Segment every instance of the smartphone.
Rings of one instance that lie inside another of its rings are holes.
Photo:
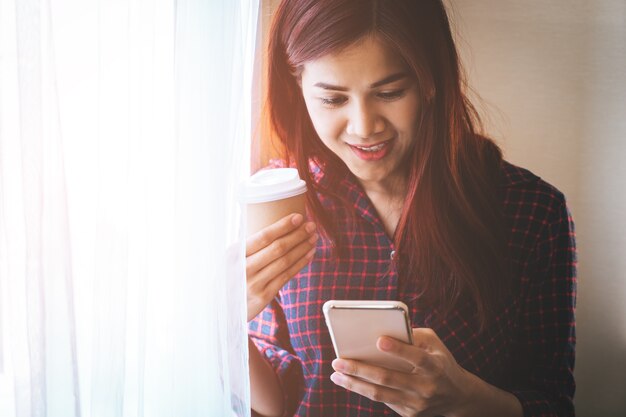
[[[411,325],[407,306],[399,301],[359,300],[328,300],[323,307],[323,311],[337,357],[341,358],[358,360],[390,369],[408,372],[414,368],[409,363],[390,354],[379,351],[376,345],[378,338],[382,336],[388,336],[409,344],[413,344]]]

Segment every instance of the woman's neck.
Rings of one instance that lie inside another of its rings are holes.
[[[406,178],[402,177],[388,178],[384,181],[360,182],[365,192],[374,206],[384,226],[389,238],[393,238],[398,223],[401,216],[407,189],[407,183]]]

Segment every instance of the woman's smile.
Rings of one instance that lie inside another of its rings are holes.
[[[371,145],[371,144],[366,145],[362,145],[348,144],[355,155],[359,158],[365,161],[378,161],[384,158],[391,152],[394,143],[394,139],[390,139],[385,141]]]

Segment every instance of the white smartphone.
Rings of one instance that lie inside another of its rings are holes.
[[[387,353],[379,351],[376,345],[378,338],[382,336],[388,336],[409,344],[413,344],[410,320],[407,306],[399,301],[359,300],[328,300],[323,307],[323,311],[328,329],[329,329],[334,349],[338,358],[354,359],[390,369],[408,372],[412,370],[412,365],[405,361]]]

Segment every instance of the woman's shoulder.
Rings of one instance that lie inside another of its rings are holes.
[[[537,226],[563,220],[568,214],[568,210],[565,195],[558,188],[527,169],[517,166],[503,160],[502,166],[501,187],[505,213],[509,216],[519,219],[525,219],[532,223],[537,223]]]
[[[523,193],[531,197],[539,197],[543,196],[546,198],[562,201],[565,199],[564,194],[556,187],[531,171],[513,164],[503,159],[502,163],[500,187],[507,191],[515,191]]]
[[[505,160],[502,160],[501,170],[502,174],[501,181],[501,187],[509,187],[518,185],[529,184],[533,183],[540,179],[540,178],[529,170],[518,166],[511,163]]]

